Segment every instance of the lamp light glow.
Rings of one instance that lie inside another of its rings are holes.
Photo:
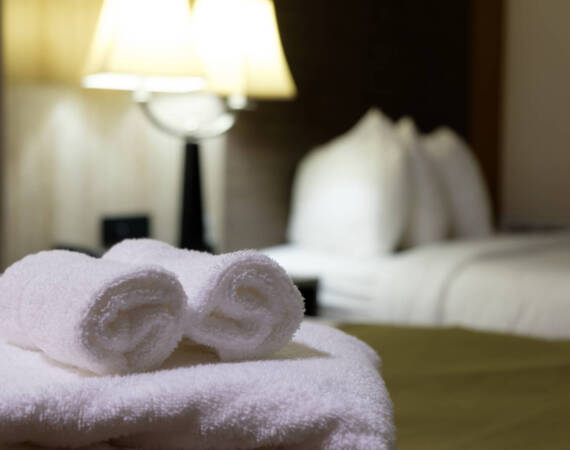
[[[154,92],[185,92],[200,89],[204,86],[204,73],[195,51],[192,33],[192,21],[188,0],[105,0],[101,12],[85,68],[83,86],[92,88],[135,90],[143,89]]]
[[[145,90],[153,92],[187,92],[204,89],[227,97],[288,98],[296,96],[296,89],[282,47],[273,2],[269,0],[196,0],[191,12],[188,0],[105,0],[101,12],[84,73],[83,86],[93,88],[132,90]]]
[[[195,47],[208,78],[208,89],[222,95],[240,95],[259,98],[290,98],[296,96],[296,89],[282,47],[273,2],[269,0],[197,0],[193,9],[193,33],[195,40]]]
[[[157,76],[142,76],[135,74],[109,73],[96,73],[84,76],[82,82],[83,87],[99,89],[110,89],[136,91],[162,92],[167,93],[178,93],[189,92],[203,89],[205,86],[205,80],[200,77],[179,77]]]

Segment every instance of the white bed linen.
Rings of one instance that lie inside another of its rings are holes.
[[[390,119],[376,108],[371,108],[349,131],[310,151],[299,163],[293,183],[291,210],[288,227],[288,240],[304,247],[345,256],[367,257],[391,253],[398,244],[405,226],[408,212],[407,203],[408,196],[407,159],[403,144],[397,134]]]
[[[319,278],[319,287],[317,298],[320,307],[328,313],[333,313],[337,312],[343,316],[349,315],[356,318],[360,309],[366,311],[370,306],[371,294],[374,290],[375,270],[377,263],[385,259],[391,260],[391,256],[372,258],[351,258],[305,248],[294,244],[289,244],[263,249],[262,251],[282,265],[293,279]]]
[[[501,255],[488,255],[484,259],[472,261],[468,267],[454,278],[442,300],[454,299],[441,307],[445,314],[442,318],[444,324],[464,325],[478,328],[551,338],[570,338],[570,239],[564,243],[552,242],[536,249],[529,249],[511,257],[507,264]]]
[[[293,276],[319,276],[321,289],[317,299],[326,311],[328,307],[338,315],[344,313],[344,318],[387,323],[429,325],[459,325],[482,329],[553,338],[570,338],[570,232],[529,235],[500,235],[474,240],[450,241],[412,249],[391,256],[361,260],[349,260],[306,251],[293,246],[283,246],[266,249],[266,253],[278,261]]]

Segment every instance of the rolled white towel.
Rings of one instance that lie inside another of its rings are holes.
[[[94,258],[78,253],[62,250],[52,250],[28,256],[10,266],[0,278],[0,334],[6,341],[23,347],[41,350],[54,360],[99,374],[136,372],[158,367],[175,349],[183,333],[186,297],[175,275],[158,266],[137,266]]]
[[[252,250],[247,250],[218,255],[195,251],[177,249],[165,243],[149,239],[126,240],[115,245],[104,255],[103,259],[139,263],[155,263],[177,274],[188,298],[188,311],[185,335],[196,342],[214,348],[222,360],[232,360],[254,358],[273,353],[289,342],[302,321],[304,308],[302,297],[283,268],[267,256]]]

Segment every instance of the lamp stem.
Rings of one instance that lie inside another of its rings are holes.
[[[151,92],[135,92],[134,99],[150,122],[159,129],[171,135],[184,139],[184,163],[181,219],[180,224],[180,247],[183,248],[204,251],[212,251],[211,247],[206,241],[204,234],[203,214],[199,154],[199,142],[203,139],[219,136],[228,131],[235,122],[237,112],[227,109],[221,114],[206,128],[199,130],[190,130],[180,129],[169,125],[159,118],[153,111],[151,107]]]
[[[210,247],[206,242],[204,236],[203,212],[202,203],[199,152],[199,145],[193,141],[188,139],[185,141],[182,203],[180,237],[180,247],[183,248],[205,251],[211,251]]]

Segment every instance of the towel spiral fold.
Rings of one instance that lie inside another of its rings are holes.
[[[291,340],[292,336],[299,327],[303,317],[303,299],[283,268],[267,256],[253,250],[247,250],[219,255],[179,249],[158,241],[148,239],[124,240],[112,248],[104,255],[103,259],[135,263],[153,263],[173,272],[178,276],[188,298],[188,312],[186,320],[185,335],[196,342],[214,348],[222,360],[246,359],[265,356],[278,350]]]
[[[94,258],[78,253],[61,250],[53,250],[30,255],[12,265],[0,278],[0,334],[6,341],[27,348],[41,350],[54,360],[99,374],[138,372],[158,367],[174,350],[182,336],[185,319],[185,294],[175,275],[157,266],[137,266]]]

